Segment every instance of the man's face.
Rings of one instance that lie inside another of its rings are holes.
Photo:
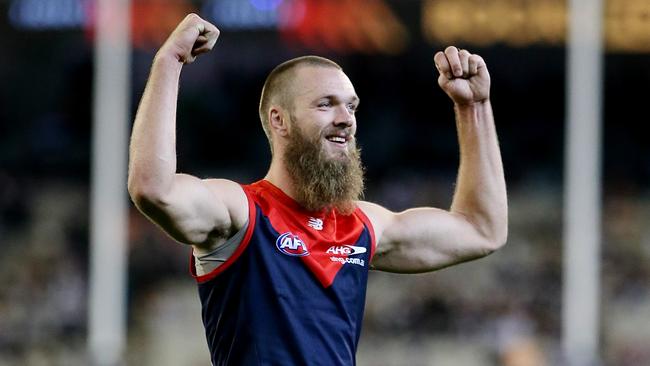
[[[350,81],[340,70],[331,68],[312,68],[302,69],[307,71],[296,78],[295,98],[291,115],[289,119],[289,132],[284,149],[283,159],[286,167],[295,184],[294,188],[297,201],[308,210],[315,211],[330,207],[335,208],[345,214],[351,213],[355,206],[354,201],[361,197],[363,190],[363,170],[360,159],[360,152],[356,146],[354,135],[356,128],[356,121],[354,115],[358,100]]]
[[[356,149],[355,135],[356,131],[356,123],[355,112],[359,102],[353,86],[349,79],[341,70],[328,67],[312,67],[308,66],[297,69],[295,79],[292,84],[292,92],[293,102],[291,108],[290,134],[302,132],[304,139],[311,141],[320,148],[325,157],[329,159],[346,160],[350,158],[350,152]]]

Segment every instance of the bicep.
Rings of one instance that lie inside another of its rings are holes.
[[[245,222],[247,211],[246,197],[242,189],[237,183],[225,180],[204,180],[185,174],[176,174],[170,189],[165,195],[151,199],[140,200],[136,203],[139,209],[173,238],[181,243],[203,246],[210,246],[212,241],[225,238],[232,232],[236,232],[237,225],[241,225]]]
[[[412,273],[427,272],[446,267],[458,263],[482,257],[490,253],[488,241],[464,215],[434,208],[416,208],[397,213],[384,214],[380,224],[382,231],[378,244],[377,251],[372,262],[372,268],[392,272]]]

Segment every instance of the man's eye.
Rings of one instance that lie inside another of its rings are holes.
[[[351,113],[355,113],[357,111],[358,107],[354,104],[348,104],[347,106],[349,110]]]
[[[331,107],[332,104],[329,102],[322,102],[318,104],[319,109],[320,108],[324,108]]]

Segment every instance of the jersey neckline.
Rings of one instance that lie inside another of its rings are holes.
[[[258,183],[268,189],[271,194],[278,200],[284,204],[292,208],[312,216],[322,217],[325,216],[332,211],[337,212],[333,209],[324,208],[318,211],[312,211],[308,210],[301,205],[294,199],[287,194],[281,189],[266,179],[261,179]]]

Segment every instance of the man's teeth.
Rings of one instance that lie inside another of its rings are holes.
[[[345,143],[346,141],[346,139],[342,137],[334,136],[333,137],[329,137],[328,140],[334,142],[341,143]]]

